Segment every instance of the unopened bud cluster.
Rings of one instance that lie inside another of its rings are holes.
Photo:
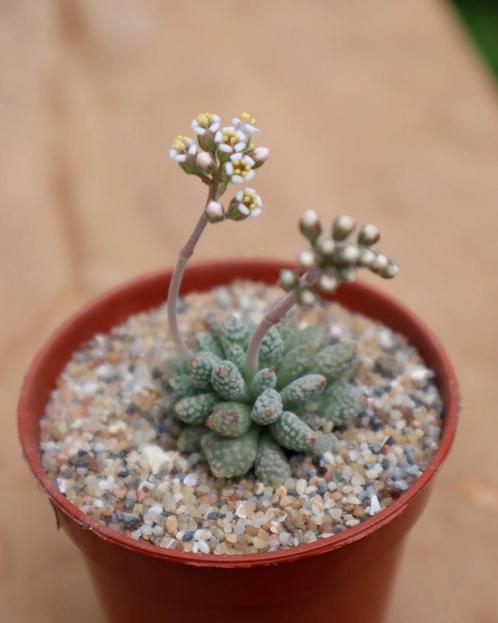
[[[324,233],[321,219],[314,210],[306,210],[299,222],[300,230],[310,244],[309,248],[299,253],[297,260],[299,270],[284,269],[280,275],[280,284],[285,290],[297,292],[298,300],[302,305],[313,305],[321,296],[333,293],[343,281],[355,281],[358,268],[367,268],[384,278],[393,278],[399,273],[397,262],[372,248],[380,239],[380,233],[375,225],[369,224],[358,227],[353,218],[346,215],[338,216],[333,222],[329,234]]]
[[[198,176],[203,182],[211,186],[216,186],[216,197],[206,205],[205,216],[209,222],[214,223],[227,219],[239,221],[260,214],[263,204],[260,196],[251,187],[239,190],[226,209],[219,200],[229,183],[240,184],[248,182],[254,177],[256,170],[269,158],[269,149],[262,146],[256,146],[253,141],[254,135],[259,132],[254,119],[248,112],[232,119],[231,125],[223,126],[219,116],[212,113],[201,113],[192,122],[192,128],[195,134],[196,140],[187,136],[180,135],[175,138],[169,152],[170,157],[177,162],[186,173]]]

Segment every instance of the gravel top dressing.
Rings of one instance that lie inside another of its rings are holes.
[[[354,423],[333,431],[339,438],[334,450],[319,460],[296,454],[290,460],[293,477],[277,489],[263,485],[250,473],[240,480],[214,479],[200,454],[184,455],[175,449],[181,426],[162,415],[170,391],[166,371],[167,358],[173,354],[173,347],[168,338],[165,306],[133,316],[107,334],[99,335],[76,351],[60,376],[41,423],[42,466],[61,492],[86,514],[113,529],[164,548],[190,552],[229,554],[272,551],[311,542],[346,530],[388,506],[421,475],[438,446],[442,424],[442,403],[432,379],[433,374],[406,339],[383,325],[329,302],[308,312],[298,311],[301,326],[320,323],[327,326],[331,343],[354,339],[358,344],[358,364],[353,380],[368,402]],[[191,293],[178,303],[179,322],[183,333],[191,336],[204,328],[203,318],[210,312],[222,317],[234,312],[257,323],[268,305],[281,296],[281,289],[251,282],[240,281],[205,293]]]

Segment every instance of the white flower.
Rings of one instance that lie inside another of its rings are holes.
[[[235,117],[232,119],[232,123],[235,128],[240,131],[246,136],[249,137],[260,131],[255,125],[257,121],[249,113],[243,112],[239,117]]]
[[[194,140],[189,137],[181,135],[178,135],[173,142],[171,147],[169,151],[169,156],[178,163],[182,163],[186,161],[189,156],[195,157],[197,150],[197,146]]]
[[[219,129],[220,125],[220,118],[218,115],[211,113],[205,112],[200,114],[192,121],[191,125],[196,135],[200,136],[204,136],[208,132],[214,135],[215,132]]]
[[[235,199],[239,213],[244,217],[251,216],[257,216],[262,212],[263,203],[261,198],[253,188],[246,188],[238,190],[235,196]]]
[[[242,152],[247,146],[247,137],[239,130],[232,126],[225,126],[217,131],[214,138],[218,150],[228,154],[232,154],[235,152]]]
[[[247,155],[244,155],[237,153],[230,155],[230,160],[224,164],[224,168],[227,175],[229,176],[232,183],[239,183],[246,182],[253,178],[255,174],[253,168],[255,164],[254,160]]]

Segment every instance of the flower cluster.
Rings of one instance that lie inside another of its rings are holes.
[[[312,246],[298,254],[298,270],[285,269],[281,271],[279,283],[285,290],[297,292],[298,302],[305,305],[313,305],[321,295],[332,294],[343,281],[355,281],[358,268],[368,268],[373,272],[384,278],[393,278],[399,273],[398,263],[385,255],[370,248],[381,239],[379,231],[375,225],[370,224],[359,226],[355,240],[350,239],[357,227],[353,218],[346,215],[339,216],[333,221],[330,236],[321,237],[323,230],[322,221],[314,210],[307,210],[300,219],[299,226],[302,233]]]
[[[213,223],[228,219],[239,221],[260,214],[263,204],[260,196],[251,187],[238,191],[226,210],[219,199],[226,189],[229,183],[238,184],[249,182],[255,176],[255,170],[265,162],[269,155],[269,149],[265,147],[256,147],[252,138],[259,132],[254,119],[248,112],[232,119],[231,125],[223,126],[220,117],[215,114],[206,112],[198,115],[192,122],[192,128],[196,136],[197,141],[189,137],[180,135],[175,138],[169,152],[170,157],[178,163],[183,170],[189,174],[197,175],[203,182],[214,188],[214,198],[209,201],[205,209],[205,215],[208,221]]]

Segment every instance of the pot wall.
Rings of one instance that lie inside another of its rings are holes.
[[[146,619],[186,623],[291,623],[336,620],[342,623],[381,623],[402,549],[404,537],[423,509],[427,496],[426,491],[400,519],[362,539],[344,547],[313,557],[302,558],[290,563],[236,569],[195,567],[176,564],[159,558],[153,559],[142,554],[109,544],[65,517],[61,524],[81,551],[111,623],[124,623]]]
[[[334,298],[351,309],[381,320],[409,338],[436,373],[437,381],[445,406],[445,427],[440,447],[423,476],[405,493],[388,508],[344,533],[311,544],[270,553],[239,556],[196,555],[160,549],[131,539],[89,519],[59,493],[40,468],[39,425],[50,392],[60,371],[75,349],[98,332],[106,331],[132,314],[164,302],[170,272],[143,278],[112,291],[88,306],[64,324],[37,355],[26,378],[19,405],[19,425],[21,441],[27,460],[52,502],[61,525],[81,551],[112,623],[131,623],[149,616],[157,620],[186,623],[281,622],[291,623],[334,619],[344,623],[381,623],[404,538],[424,508],[432,481],[449,450],[455,433],[458,407],[456,379],[444,351],[429,330],[405,308],[377,290],[357,283],[343,285]],[[283,264],[277,261],[254,261],[212,262],[194,266],[186,272],[182,290],[205,290],[239,277],[274,283]]]

